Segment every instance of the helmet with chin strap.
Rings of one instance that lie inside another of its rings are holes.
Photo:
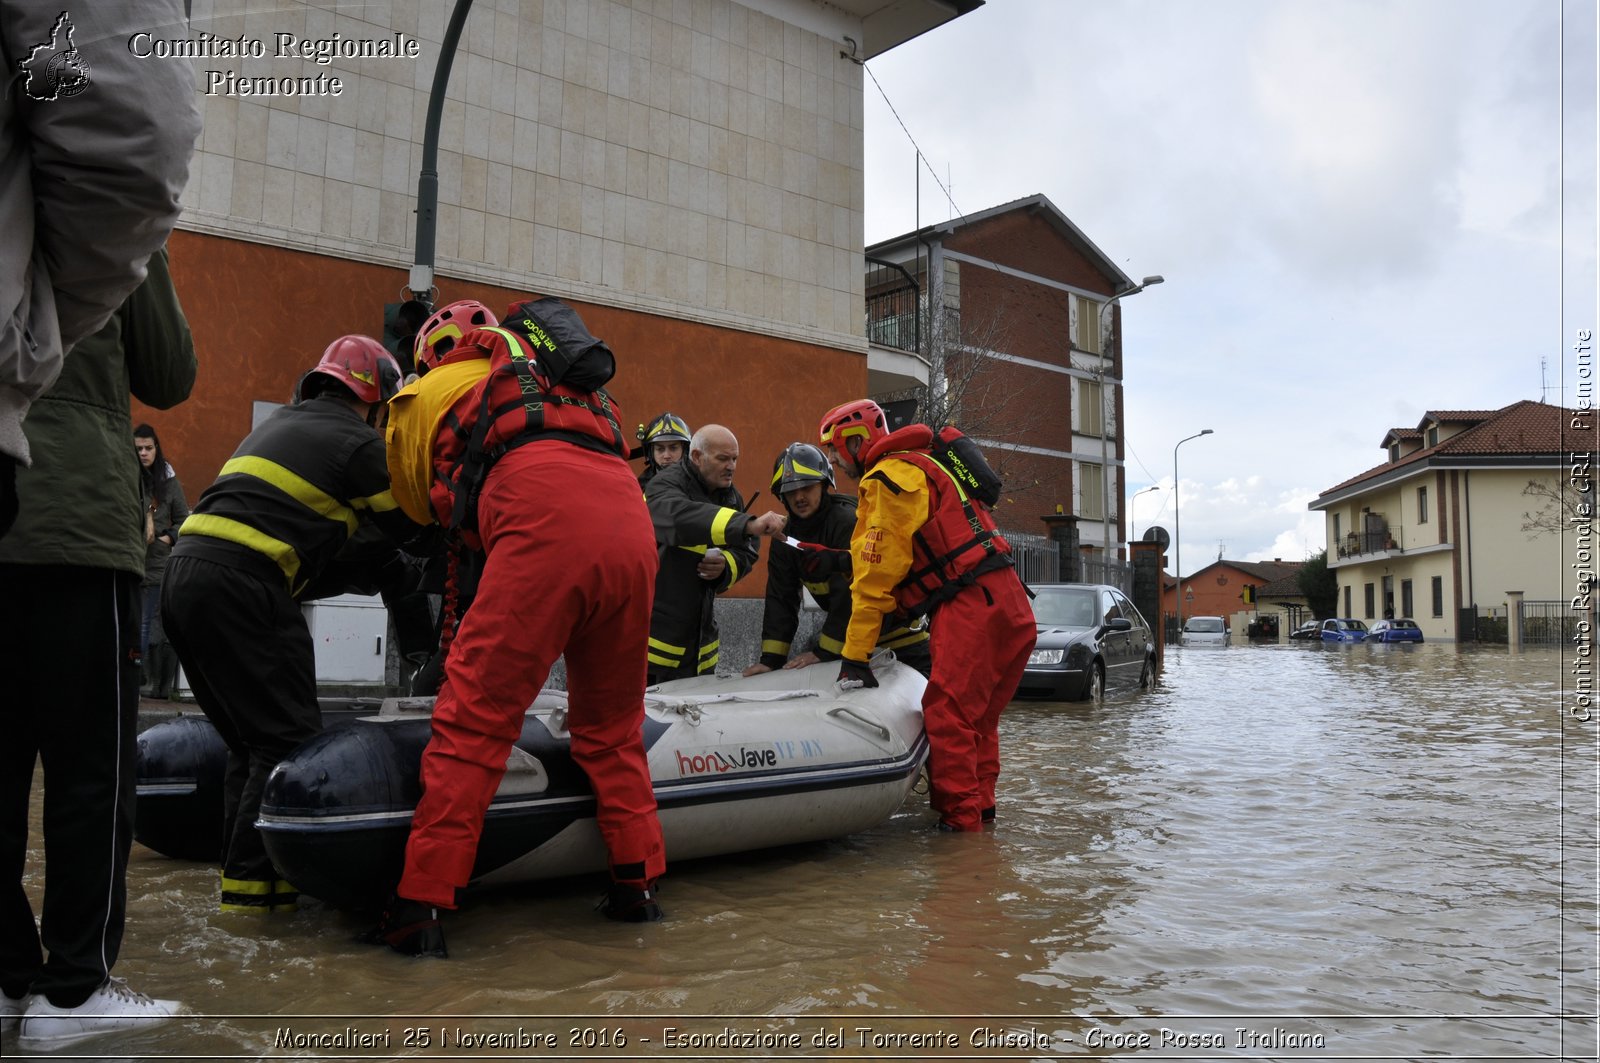
[[[822,417],[819,427],[819,441],[824,446],[832,445],[842,460],[849,461],[859,469],[858,455],[871,445],[888,434],[887,420],[881,407],[869,398],[846,403],[836,407]],[[852,450],[849,444],[852,439],[861,439],[861,445]]]
[[[416,334],[414,352],[419,374],[436,368],[445,355],[449,353],[465,334],[479,327],[496,325],[498,320],[492,311],[476,300],[459,300],[443,307],[430,316]]]
[[[380,404],[388,401],[399,389],[401,375],[398,362],[376,339],[362,335],[347,335],[337,339],[327,347],[318,364],[303,377],[297,390],[301,399],[316,397],[332,380],[340,383],[360,401],[371,404]]]
[[[823,453],[817,446],[797,441],[787,446],[775,463],[771,485],[774,492],[780,496],[813,483],[823,483],[830,489],[835,483],[832,467]]]
[[[685,456],[691,442],[691,433],[687,422],[679,416],[669,411],[660,414],[638,432],[638,437],[641,442],[647,472],[654,473],[660,469],[655,459],[654,445],[658,443],[678,442],[682,444]]]

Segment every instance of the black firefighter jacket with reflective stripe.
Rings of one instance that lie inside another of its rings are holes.
[[[709,490],[688,458],[662,470],[646,485],[645,496],[654,527],[660,558],[650,630],[649,669],[653,674],[669,671],[690,675],[715,671],[719,645],[713,606],[715,596],[749,574],[758,558],[759,541],[744,533],[750,518],[743,511],[744,502],[736,488]],[[709,547],[721,548],[728,567],[716,583],[700,579],[696,569]]]
[[[826,617],[810,650],[823,660],[837,659],[841,654],[851,612],[849,549],[858,511],[855,497],[828,493],[819,511],[803,521],[791,515],[784,534],[801,541],[843,551],[844,566],[821,581],[806,581],[801,569],[802,552],[775,539],[769,550],[767,591],[764,611],[760,663],[774,669],[782,667],[791,654],[793,637],[798,629],[802,587],[810,593]],[[886,615],[877,645],[910,657],[929,642],[927,629],[911,627],[904,618]]]
[[[368,513],[395,542],[404,542],[419,530],[397,507],[391,494],[382,437],[343,401],[321,396],[279,409],[245,438],[183,525],[173,556],[201,556],[216,562],[262,573],[278,571],[295,598],[332,561],[356,530],[361,517]]]

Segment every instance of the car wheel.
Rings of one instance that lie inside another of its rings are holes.
[[[1139,680],[1139,687],[1142,689],[1147,689],[1152,685],[1154,668],[1152,658],[1146,657],[1144,661]]]
[[[1100,661],[1094,661],[1091,666],[1086,677],[1081,700],[1096,703],[1104,699],[1104,666]]]

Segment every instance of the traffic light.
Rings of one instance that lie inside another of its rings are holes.
[[[415,371],[413,348],[416,334],[432,312],[432,308],[427,303],[414,299],[402,302],[385,304],[382,343],[396,358],[405,374]]]

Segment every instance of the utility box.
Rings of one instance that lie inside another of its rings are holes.
[[[346,594],[306,604],[304,608],[314,647],[318,683],[365,683],[382,684],[385,679],[388,614],[380,597]]]

